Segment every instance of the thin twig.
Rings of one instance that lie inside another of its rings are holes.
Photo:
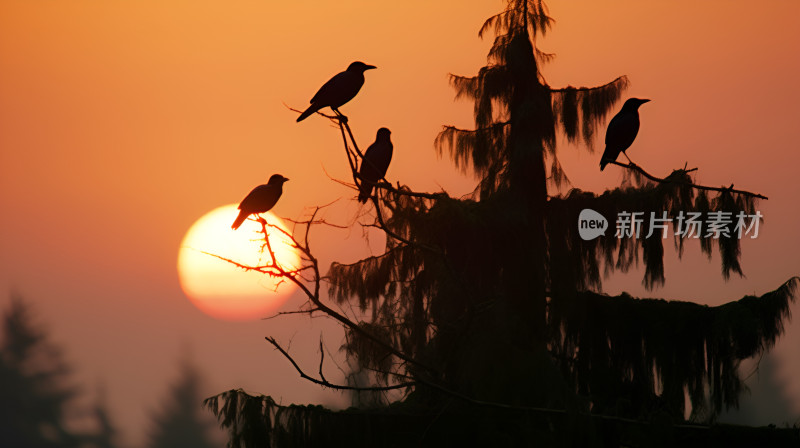
[[[363,159],[364,157],[363,153],[360,150],[355,140],[352,132],[347,120],[342,121],[341,119],[339,122],[340,126],[341,126],[346,129],[355,150],[358,155]]]
[[[557,409],[542,407],[514,405],[475,399],[433,382],[418,378],[414,381],[385,386],[370,386],[364,387],[339,385],[331,383],[326,380],[315,378],[306,374],[294,359],[274,338],[268,336],[264,339],[271,344],[290,362],[301,377],[316,384],[338,390],[375,391],[386,391],[406,388],[421,384],[437,390],[450,396],[476,405],[514,411],[533,412],[548,414],[558,414],[563,415],[569,412],[565,409]],[[645,421],[622,417],[598,414],[588,414],[590,417],[636,424],[650,424]],[[710,426],[690,424],[681,424],[673,426],[682,428],[697,429],[709,429]]]
[[[618,77],[612,81],[604,85],[593,87],[577,87],[579,88],[571,87],[554,89],[550,89],[551,92],[564,92],[568,90],[568,89],[573,91],[584,92],[594,91],[606,88],[611,85],[620,81],[624,82],[627,86],[628,80],[627,76],[623,75]]]
[[[310,229],[315,220],[316,215],[319,211],[319,207],[317,207],[306,224],[305,239],[303,246],[290,234],[284,230],[279,228],[294,244],[310,261],[314,274],[314,289],[313,293],[297,276],[291,276],[287,278],[300,287],[312,303],[322,312],[341,323],[346,327],[366,338],[372,341],[395,356],[405,361],[416,365],[432,372],[436,372],[436,370],[417,360],[397,349],[388,343],[373,335],[344,315],[323,304],[320,297],[320,280],[322,277],[319,271],[319,263],[316,257],[312,256],[309,240]],[[262,230],[266,238],[266,222],[262,223]]]
[[[386,386],[370,386],[366,387],[348,386],[331,383],[323,378],[319,379],[313,377],[306,374],[286,350],[282,348],[278,342],[273,338],[268,336],[264,338],[275,347],[290,362],[301,377],[316,384],[338,390],[372,391],[383,391],[399,389],[414,386],[416,382],[406,382],[394,385]]]
[[[393,187],[390,183],[386,182],[381,182],[373,184],[376,188],[380,188],[399,195],[436,200],[450,197],[447,193],[443,191],[439,193],[418,192],[406,189],[402,189],[399,184],[397,188]]]
[[[324,354],[323,345],[322,335],[320,335],[320,340],[319,345],[320,355],[319,374],[320,378],[324,381],[327,381],[324,376],[323,371]]]
[[[303,310],[285,311],[279,312],[271,316],[265,317],[260,320],[269,320],[285,315],[302,314],[306,314],[310,315],[316,311],[321,311],[317,308],[311,308],[313,309]]]
[[[295,112],[301,115],[304,111],[293,108],[289,106],[285,103],[283,103],[284,106],[291,111]],[[328,119],[335,119],[338,117],[334,116],[328,115],[319,111],[314,112]]]
[[[652,181],[660,183],[673,183],[684,184],[696,189],[710,191],[727,192],[768,200],[766,196],[760,194],[747,191],[734,189],[732,184],[730,187],[713,187],[696,184],[689,182],[677,182],[672,180],[659,178],[647,172],[638,165],[632,162],[632,161],[628,164],[615,161],[609,161],[609,163],[637,172],[641,174]],[[696,168],[689,170],[685,170],[687,173],[696,170]]]

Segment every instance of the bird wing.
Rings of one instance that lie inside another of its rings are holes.
[[[275,205],[280,196],[282,191],[273,185],[265,184],[253,189],[242,201],[239,206],[240,210],[250,213],[260,213],[268,211]]]
[[[325,83],[315,94],[310,101],[311,104],[319,102],[322,99],[330,95],[330,91],[335,90],[335,86],[341,82],[342,78],[346,78],[347,72],[341,72],[334,76]]]
[[[363,84],[363,78],[357,74],[346,71],[338,74],[333,77],[322,86],[310,101],[311,104],[319,104],[323,106],[329,106],[338,107],[351,100],[358,92]]]
[[[359,172],[361,178],[374,183],[384,177],[392,158],[393,150],[393,146],[391,142],[379,142],[375,141],[367,150],[364,156]]]
[[[638,113],[626,113],[620,112],[612,118],[608,126],[605,139],[607,153],[610,149],[616,152],[613,158],[617,155],[631,146],[638,132],[640,123],[639,122]]]
[[[360,187],[359,202],[366,202],[372,192],[375,183],[385,176],[387,170],[392,157],[393,147],[391,141],[376,141],[367,149],[359,169],[359,176],[361,180]]]
[[[393,154],[393,144],[390,142],[386,142],[380,149],[376,158],[375,164],[377,168],[380,172],[380,177],[384,177],[387,171],[391,161]]]

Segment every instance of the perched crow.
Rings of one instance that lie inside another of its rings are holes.
[[[377,133],[375,142],[368,147],[360,166],[359,173],[359,178],[361,179],[359,201],[365,203],[371,195],[374,185],[378,182],[385,176],[393,154],[393,147],[390,137],[391,133],[389,129],[385,128],[380,128]]]
[[[637,135],[640,125],[638,110],[641,105],[651,100],[645,99],[630,98],[624,104],[618,114],[613,117],[609,123],[605,139],[606,146],[600,162],[600,170],[602,171],[609,162],[615,161],[621,152],[625,152],[631,145]]]
[[[331,107],[337,114],[339,107],[353,99],[365,82],[364,73],[367,70],[374,69],[377,67],[358,61],[350,64],[347,70],[336,75],[323,85],[310,101],[311,105],[296,119],[298,123],[324,107]]]
[[[239,206],[240,211],[238,216],[230,228],[237,230],[249,215],[256,213],[263,213],[272,209],[282,194],[283,183],[290,180],[279,174],[273,174],[270,178],[267,184],[260,185],[252,190],[241,202]]]

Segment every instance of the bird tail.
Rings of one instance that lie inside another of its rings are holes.
[[[240,211],[240,212],[236,219],[233,223],[231,227],[233,230],[237,230],[246,219],[249,216],[244,211]]]
[[[297,122],[299,122],[305,119],[316,112],[322,107],[317,104],[312,104],[297,118]]]
[[[369,200],[374,187],[370,182],[362,178],[359,187],[359,191],[358,202],[365,203]],[[361,175],[359,173],[359,178]]]
[[[608,148],[606,148],[600,161],[600,170],[603,171],[606,165],[615,160],[617,158],[611,159],[613,158],[608,157],[609,152]]]

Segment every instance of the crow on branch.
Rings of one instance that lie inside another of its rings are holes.
[[[232,230],[237,230],[250,214],[265,213],[273,208],[282,194],[283,183],[290,180],[279,174],[273,174],[270,178],[267,184],[260,185],[256,187],[243,199],[238,207],[240,211],[238,216],[231,226]]]
[[[651,100],[645,99],[630,98],[624,104],[619,112],[613,117],[609,123],[606,134],[605,141],[606,146],[600,162],[600,170],[602,171],[607,164],[616,160],[621,152],[628,156],[625,152],[632,144],[638,133],[640,125],[638,110],[641,105]]]
[[[389,129],[385,128],[380,128],[377,133],[375,142],[369,146],[364,156],[359,170],[360,186],[360,192],[358,200],[364,204],[369,198],[376,183],[380,181],[385,175],[388,169],[393,153],[393,145],[390,138],[391,133]]]
[[[336,75],[323,85],[310,101],[311,105],[296,119],[298,123],[324,107],[329,107],[338,115],[342,115],[337,109],[352,99],[353,99],[365,82],[364,73],[367,70],[374,69],[377,67],[358,61],[350,64],[346,70]]]

